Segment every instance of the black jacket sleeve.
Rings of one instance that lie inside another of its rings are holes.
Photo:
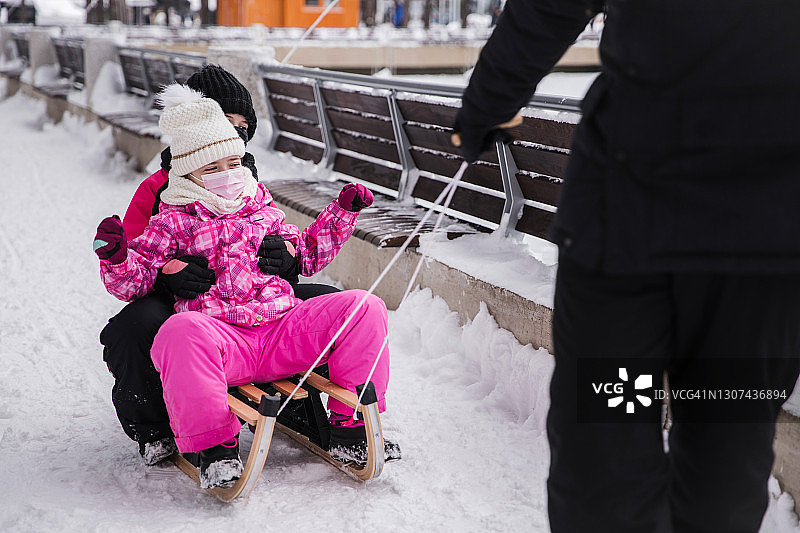
[[[460,131],[465,152],[480,146],[484,138],[494,126],[508,121],[530,100],[539,81],[547,74],[584,29],[589,20],[601,10],[603,3],[596,0],[508,0],[495,29],[480,54],[469,83],[463,95],[462,107],[457,116],[456,129]]]

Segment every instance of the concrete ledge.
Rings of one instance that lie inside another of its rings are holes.
[[[782,410],[778,417],[774,443],[775,458],[772,473],[779,482],[782,490],[792,495],[794,499],[794,512],[800,516],[800,503],[798,499],[800,495],[800,441],[800,418]]]
[[[452,310],[458,313],[462,322],[474,318],[480,308],[480,303],[484,302],[499,326],[512,332],[521,344],[532,344],[534,348],[542,347],[553,353],[551,329],[552,319],[552,310],[545,306],[537,304],[514,293],[477,279],[465,273],[431,259],[425,262],[416,281],[417,286],[431,289],[434,294],[444,299]],[[347,242],[339,254],[324,272],[348,288],[368,289],[396,254],[397,248],[380,248],[354,237]],[[395,309],[399,304],[421,256],[415,250],[406,250],[375,291],[385,302],[390,309]],[[314,220],[284,205],[277,204],[287,215],[287,221],[303,229]]]

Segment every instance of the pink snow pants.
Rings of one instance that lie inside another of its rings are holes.
[[[265,382],[290,376],[307,370],[365,295],[365,291],[350,290],[316,297],[303,302],[291,310],[278,321],[259,327],[231,325],[198,312],[184,312],[173,315],[163,324],[155,338],[151,353],[154,364],[161,375],[165,401],[178,448],[182,452],[196,452],[227,441],[239,433],[242,424],[227,405],[227,387],[254,382]],[[387,333],[387,314],[385,305],[380,298],[370,295],[321,362],[327,362],[331,381],[351,391],[365,381]],[[386,409],[384,396],[388,381],[389,355],[386,347],[371,378],[377,392],[379,411]],[[328,400],[328,409],[337,413],[352,414],[353,409],[333,399]]]

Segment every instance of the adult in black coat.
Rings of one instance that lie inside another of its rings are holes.
[[[773,461],[774,420],[798,378],[800,347],[800,211],[800,71],[795,63],[800,44],[800,3],[788,0],[669,0],[509,0],[475,67],[455,124],[465,159],[473,162],[495,137],[494,125],[508,122],[530,98],[539,83],[601,7],[607,14],[600,46],[603,71],[585,96],[552,234],[560,253],[554,312],[555,367],[547,425],[552,455],[547,498],[553,532],[757,532],[767,503],[766,483]],[[651,401],[665,374],[672,390],[738,387],[779,393],[757,401],[715,401],[684,397],[671,400],[674,420],[666,453],[662,444],[660,401],[643,406],[629,385],[637,375],[652,375]],[[617,381],[624,390],[622,407],[608,408],[610,395],[595,392],[590,384]]]

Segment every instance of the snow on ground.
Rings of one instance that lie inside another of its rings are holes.
[[[464,327],[443,301],[425,290],[415,292],[390,318],[391,382],[387,397],[389,408],[382,420],[386,434],[402,446],[404,459],[387,465],[383,475],[367,484],[354,481],[278,435],[258,484],[248,500],[222,505],[172,466],[144,467],[133,444],[120,429],[109,397],[113,381],[102,361],[98,332],[123,305],[105,292],[91,245],[97,223],[110,213],[123,213],[140,179],[120,155],[113,153],[110,133],[68,117],[56,127],[44,121],[44,105],[19,95],[0,101],[0,154],[5,189],[0,211],[0,271],[3,277],[0,327],[0,532],[68,531],[141,532],[284,529],[342,532],[363,531],[547,531],[545,482],[549,455],[544,429],[552,357],[546,351],[520,345],[509,332],[498,328],[485,309]],[[799,533],[790,498],[772,480],[771,501],[763,533]],[[262,169],[268,157],[253,147]],[[250,438],[246,430],[241,435],[246,446]],[[279,157],[266,164],[286,163]]]

